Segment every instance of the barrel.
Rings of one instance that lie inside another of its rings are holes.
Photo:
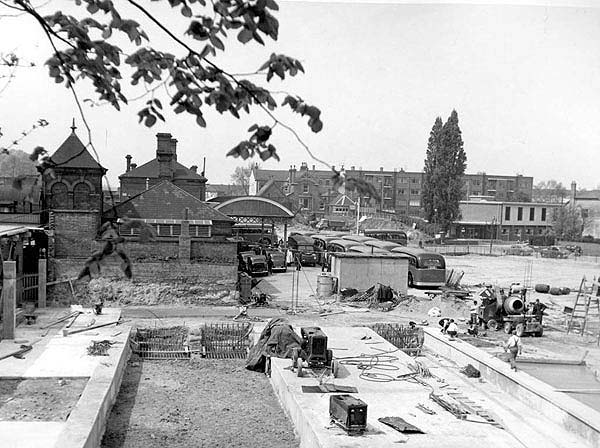
[[[321,273],[317,278],[317,295],[321,297],[329,297],[334,293],[335,278],[327,273]]]

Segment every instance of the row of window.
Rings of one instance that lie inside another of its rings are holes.
[[[507,206],[505,209],[505,221],[511,221],[511,207]],[[529,207],[529,221],[534,221],[536,212],[535,211],[535,207]],[[523,221],[523,207],[517,207],[517,221]],[[544,206],[541,210],[541,221],[545,222],[547,218],[547,210]]]
[[[84,210],[92,208],[91,199],[91,188],[85,183],[81,182],[75,185],[73,189],[73,196],[72,203],[69,197],[68,189],[67,185],[61,182],[53,184],[50,191],[51,194],[50,207],[56,209],[71,209]]]
[[[535,231],[536,229],[528,228],[526,229],[525,230],[525,234],[530,235],[534,235],[536,232]],[[518,228],[514,230],[514,234],[518,236],[522,235],[522,229]],[[501,233],[506,236],[509,232],[509,229],[505,228],[503,228]],[[537,234],[540,234],[539,235],[543,234],[544,230],[543,228],[538,228],[540,229],[537,229]]]
[[[168,237],[177,236],[181,235],[181,224],[149,224],[154,230],[157,236]],[[189,233],[191,237],[211,237],[211,226],[207,225],[189,225]],[[128,228],[126,229],[121,226],[119,228],[119,233],[124,236],[136,236],[140,234],[140,228]]]

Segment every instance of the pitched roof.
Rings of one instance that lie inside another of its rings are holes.
[[[188,219],[195,220],[233,221],[230,217],[220,212],[174,184],[166,180],[135,196],[106,211],[104,217],[109,218],[116,217],[138,219],[183,219],[184,209],[189,208]]]
[[[206,184],[206,193],[213,193],[219,196],[243,196],[247,194],[243,186],[239,185],[227,184]]]
[[[288,181],[289,171],[287,170],[269,170],[254,168],[253,172],[254,174],[254,179],[257,181],[267,181],[272,179],[276,181],[283,182]]]
[[[120,175],[119,178],[159,178],[159,161],[155,158],[148,162],[127,172]],[[173,160],[173,179],[181,179],[206,180],[205,177],[191,170],[175,160]]]
[[[55,152],[51,155],[50,160],[60,168],[73,168],[98,169],[106,171],[107,170],[97,162],[88,151],[85,146],[77,136],[74,130]]]
[[[266,194],[269,190],[273,190],[280,194],[281,197],[285,197],[285,195],[279,185],[281,185],[274,179],[272,179],[266,182],[261,189],[257,192],[256,196],[265,196]]]
[[[576,194],[575,198],[576,200],[587,199],[596,200],[600,199],[600,191],[596,190],[592,190],[588,191],[578,191]]]
[[[340,194],[335,200],[332,204],[332,205],[337,206],[352,206],[356,205],[355,201],[354,201],[346,195],[344,194]]]

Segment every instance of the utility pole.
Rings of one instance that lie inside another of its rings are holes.
[[[360,216],[360,194],[359,192],[357,203],[356,223],[356,233],[358,236],[359,232]]]

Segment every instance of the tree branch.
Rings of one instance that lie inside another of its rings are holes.
[[[201,55],[187,44],[175,35],[148,11],[142,6],[134,0],[127,1],[138,9],[149,19],[177,43],[184,48],[190,53],[196,55],[221,73],[228,77],[238,86],[244,90],[254,99],[257,104],[274,122],[279,124],[293,135],[298,142],[306,151],[313,160],[324,165],[329,169],[333,169],[330,164],[316,157],[293,128],[283,123],[259,101],[255,94],[242,83],[233,75],[229,73],[205,57],[201,57]]]

